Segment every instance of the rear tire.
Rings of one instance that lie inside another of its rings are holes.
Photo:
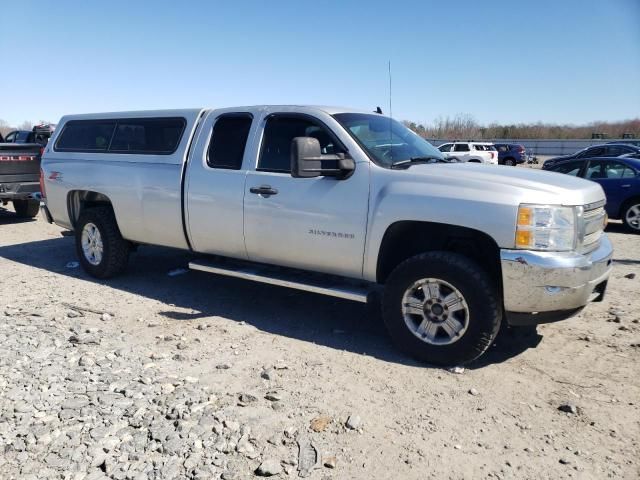
[[[84,210],[80,215],[75,228],[76,248],[79,259],[83,269],[93,277],[104,279],[112,277],[122,272],[127,266],[130,247],[129,242],[122,238],[113,211],[110,207],[98,207]]]
[[[408,259],[393,270],[386,282],[383,300],[383,319],[393,341],[402,350],[422,361],[437,365],[460,365],[470,362],[483,354],[493,342],[499,330],[502,318],[502,310],[494,282],[475,262],[459,254],[448,252],[428,252]]]
[[[507,166],[516,166],[516,164],[515,160],[511,158],[508,158],[504,160],[504,165]]]
[[[640,199],[636,199],[626,203],[622,209],[622,220],[625,227],[629,232],[636,233],[640,233]]]
[[[13,200],[13,205],[16,213],[18,217],[23,218],[32,218],[36,217],[39,211],[40,202],[36,200],[31,200],[28,199],[24,200]]]

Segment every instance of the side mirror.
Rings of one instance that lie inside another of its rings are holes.
[[[340,179],[344,179],[350,176],[355,169],[355,164],[354,160],[343,153],[335,154],[322,154],[320,144],[317,138],[309,137],[296,137],[292,140],[291,149],[291,175],[295,178],[309,178],[321,176],[332,176]]]

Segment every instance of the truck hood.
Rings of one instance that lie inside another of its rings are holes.
[[[482,192],[481,200],[492,198],[502,204],[498,199],[509,200],[508,202],[550,204],[581,205],[599,202],[606,198],[600,185],[594,182],[564,174],[519,167],[497,166],[468,163],[459,164],[436,164],[414,165],[407,169],[398,172],[420,181],[446,188],[456,188],[460,193],[474,191]]]

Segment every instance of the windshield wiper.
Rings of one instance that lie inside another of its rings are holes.
[[[439,162],[448,163],[447,161],[439,157],[433,156],[422,156],[420,157],[412,157],[409,159],[397,161],[391,164],[390,168],[394,169],[399,168],[408,167],[414,164],[429,163],[435,163]]]

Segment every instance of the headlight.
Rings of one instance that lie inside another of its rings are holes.
[[[568,251],[576,248],[577,236],[577,213],[574,207],[521,204],[518,210],[515,240],[516,248],[523,249],[554,251]]]

